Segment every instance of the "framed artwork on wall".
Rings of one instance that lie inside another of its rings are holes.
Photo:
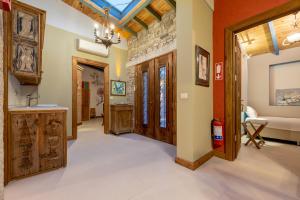
[[[123,81],[111,80],[111,95],[114,96],[126,96],[126,82]]]
[[[195,54],[196,72],[196,79],[195,84],[207,87],[209,87],[210,77],[210,56],[209,52],[208,52],[202,48],[200,46],[196,45],[195,50]]]

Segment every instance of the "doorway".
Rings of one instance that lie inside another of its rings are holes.
[[[241,76],[240,61],[240,53],[239,46],[237,41],[236,34],[243,31],[265,23],[284,16],[297,12],[300,8],[300,2],[296,0],[293,0],[283,5],[261,14],[253,17],[242,22],[232,26],[225,29],[225,55],[226,59],[225,63],[226,67],[225,74],[225,117],[226,121],[225,126],[225,158],[232,161],[236,159],[238,155],[240,149],[241,143],[241,105]]]
[[[77,57],[73,57],[72,60],[72,135],[67,139],[72,140],[77,140],[77,126],[82,120],[78,119],[78,115],[82,116],[85,119],[89,119],[93,114],[97,115],[96,111],[90,109],[89,93],[90,85],[88,82],[83,82],[79,80],[81,76],[77,76],[80,72],[81,66],[88,66],[95,69],[103,71],[104,75],[104,87],[103,117],[104,133],[109,133],[109,65],[105,63]],[[82,91],[81,95],[78,91]],[[80,82],[85,84],[78,83]],[[82,98],[84,94],[84,98]]]
[[[173,52],[159,57],[143,63],[137,66],[136,80],[135,117],[136,132],[143,135],[154,139],[172,144],[176,144],[176,134],[175,130],[176,122],[176,112],[174,108],[176,105],[176,92],[175,94],[176,86],[175,66],[176,60],[176,54]]]

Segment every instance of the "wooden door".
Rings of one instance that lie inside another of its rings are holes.
[[[154,60],[153,60],[146,62],[137,66],[136,83],[136,109],[135,114],[136,118],[135,122],[136,132],[152,138],[154,137]]]
[[[176,144],[175,125],[176,117],[173,113],[177,111],[174,109],[175,104],[174,89],[174,81],[176,81],[174,71],[173,59],[175,54],[171,53],[141,64],[137,66],[136,73],[136,85],[135,108],[135,132],[152,138],[172,144]]]
[[[241,53],[241,49],[236,35],[235,38],[234,60],[235,70],[235,96],[235,102],[234,106],[235,112],[234,110],[235,116],[235,158],[237,158],[241,145],[241,99],[241,67],[242,62]]]
[[[172,110],[173,102],[173,81],[172,76],[173,78],[172,69],[172,53],[155,59],[155,90],[154,88],[155,94],[155,123],[155,139],[169,143],[173,143],[172,127],[173,125],[173,114]]]
[[[87,82],[83,81],[82,84],[82,121],[86,121],[90,120],[90,89],[89,82]]]

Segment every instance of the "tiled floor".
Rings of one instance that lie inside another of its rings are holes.
[[[67,168],[10,183],[5,189],[5,200],[170,200],[208,200],[212,199],[233,200],[246,200],[251,199],[260,200],[293,200],[300,199],[300,147],[274,143],[269,143],[260,151],[251,146],[242,148],[239,158],[234,162],[228,162],[217,158],[213,158],[194,172],[180,166],[174,163],[176,147],[133,134],[119,136],[105,135],[99,121],[92,121],[80,127],[78,140],[69,143],[68,154],[68,164]]]

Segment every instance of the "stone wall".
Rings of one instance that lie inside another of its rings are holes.
[[[150,25],[149,26],[148,30],[144,30],[138,33],[137,37],[131,37],[128,41],[128,61],[127,66],[131,66],[135,65],[167,53],[175,49],[176,49],[176,14],[175,10],[173,10],[163,16],[161,22],[155,22]]]
[[[4,155],[3,136],[3,122],[4,118],[3,113],[3,109],[4,92],[3,73],[3,25],[2,10],[0,10],[0,108],[1,106],[0,113],[0,200],[3,200],[4,198],[4,188],[3,184],[4,176],[4,169],[3,165],[4,161]]]
[[[135,66],[129,66],[126,68],[127,84],[127,92],[126,90],[127,96],[127,102],[130,104],[134,105],[134,101],[135,87]]]
[[[150,25],[149,24],[148,30],[144,30],[138,33],[137,37],[131,37],[128,41],[128,61],[126,70],[127,80],[127,99],[128,103],[134,105],[135,85],[135,65],[154,58],[167,53],[176,49],[176,14],[175,10],[173,10],[163,16],[161,22],[156,21]]]

